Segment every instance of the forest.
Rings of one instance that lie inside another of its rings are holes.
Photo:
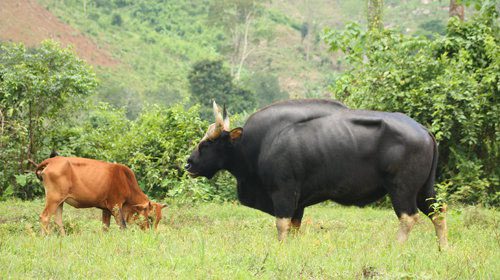
[[[361,20],[348,22],[344,27],[311,28],[309,21],[299,22],[261,1],[216,1],[203,5],[187,2],[84,1],[84,6],[78,1],[44,1],[44,5],[77,26],[86,26],[88,33],[102,29],[98,35],[124,44],[117,57],[131,63],[114,67],[93,67],[77,56],[71,47],[63,47],[57,41],[47,40],[34,48],[18,43],[2,42],[0,61],[0,156],[1,162],[0,197],[30,199],[43,195],[43,188],[34,175],[31,161],[39,163],[54,150],[65,156],[78,156],[123,163],[136,172],[141,187],[154,198],[194,201],[226,201],[235,199],[234,181],[229,174],[220,173],[215,180],[190,179],[181,168],[190,152],[212,121],[211,100],[228,105],[233,124],[242,124],[252,112],[277,100],[317,97],[339,100],[352,108],[404,112],[428,128],[439,142],[439,165],[437,185],[443,200],[498,207],[500,201],[499,182],[500,167],[499,50],[498,8],[493,1],[466,1],[467,20],[452,16],[445,25],[434,19],[423,23],[412,33],[384,24],[388,7],[395,11],[395,4],[387,0]],[[302,42],[302,58],[288,70],[298,67],[307,72],[322,72],[329,77],[315,84],[321,90],[311,89],[301,92],[296,88],[285,89],[279,78],[288,75],[278,63],[262,54],[252,56],[252,51],[273,50],[270,41],[277,40],[279,25],[288,25]],[[141,44],[141,53],[129,49]],[[268,67],[260,67],[264,60],[269,62]],[[140,38],[124,34],[140,34]],[[123,69],[132,66],[134,71]]]
[[[203,279],[496,279],[500,273],[500,91],[500,2],[491,0],[189,0],[1,0],[0,7],[0,279],[140,279],[148,278]],[[439,150],[435,183],[436,197],[426,199],[430,213],[400,216],[388,197],[362,208],[327,201],[308,207],[296,224],[289,218],[293,231],[281,240],[280,223],[285,219],[250,208],[238,195],[237,179],[227,171],[218,172],[212,179],[190,177],[184,165],[214,120],[213,100],[227,109],[232,127],[243,126],[252,114],[276,101],[307,98],[335,100],[351,108],[405,113],[434,135]],[[145,197],[164,206],[157,229],[140,228],[149,218],[128,221],[118,219],[109,226],[111,210],[94,208],[77,209],[65,197],[56,207],[53,223],[45,211],[49,205],[48,192],[35,174],[35,166],[54,153],[122,164],[131,168]],[[405,229],[407,242],[399,242]]]

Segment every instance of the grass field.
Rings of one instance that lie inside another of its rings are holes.
[[[331,204],[319,205],[306,209],[301,232],[282,243],[277,241],[273,217],[237,204],[202,204],[186,206],[171,206],[164,210],[164,218],[157,232],[141,232],[135,225],[122,232],[114,223],[109,233],[101,230],[100,211],[96,209],[77,210],[66,204],[63,219],[68,235],[63,237],[54,234],[43,238],[39,233],[38,216],[43,207],[43,201],[24,202],[11,200],[0,203],[0,279],[40,278],[45,279],[145,279],[149,278],[170,279],[242,279],[253,278],[276,279],[358,279],[366,278],[385,279],[500,279],[500,212],[476,207],[451,208],[448,217],[450,249],[439,253],[431,221],[423,217],[413,230],[407,243],[401,246],[394,241],[398,224],[392,210],[387,209],[342,207]]]

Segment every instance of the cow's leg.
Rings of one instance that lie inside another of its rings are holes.
[[[60,234],[64,236],[65,235],[65,231],[63,225],[62,217],[63,209],[64,202],[61,202],[57,208],[56,210],[55,217],[55,223],[59,226]]]
[[[121,229],[125,229],[126,228],[126,224],[123,213],[122,208],[122,207],[115,206],[113,209],[112,213],[117,223],[120,227]]]
[[[109,229],[110,225],[110,221],[112,213],[107,209],[103,209],[102,212],[102,216],[103,228],[106,232]]]
[[[62,202],[61,200],[48,197],[46,197],[46,202],[45,207],[41,214],[40,215],[40,220],[42,232],[42,234],[48,234],[49,232],[49,225],[51,216],[55,213],[57,209]]]
[[[297,233],[299,230],[301,225],[301,221],[303,217],[304,212],[304,208],[298,208],[295,212],[291,220],[291,228],[293,233]]]
[[[439,244],[439,249],[445,249],[448,247],[447,234],[446,209],[446,205],[443,205],[436,213],[431,204],[435,203],[435,192],[433,188],[430,189],[424,189],[418,194],[417,199],[417,204],[419,209],[426,215],[430,218],[434,225]]]

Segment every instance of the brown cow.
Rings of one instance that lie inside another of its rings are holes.
[[[154,220],[154,229],[157,230],[158,225],[162,217],[162,209],[167,205],[151,201],[149,208],[149,214],[145,213],[145,211],[137,208],[138,207],[133,207],[125,203],[123,207],[123,213],[127,224],[128,223],[137,223],[141,216],[145,217],[148,216],[149,218]],[[107,218],[107,224],[104,219],[104,214],[103,216],[103,223],[109,227],[110,215]],[[141,227],[146,224],[140,223]]]
[[[149,214],[155,214],[155,230],[161,218],[161,209],[164,205],[150,201],[140,188],[132,170],[124,165],[83,158],[57,156],[45,160],[37,166],[35,173],[43,182],[46,195],[46,205],[40,217],[42,233],[48,233],[48,226],[51,216],[55,214],[55,222],[59,226],[61,234],[65,234],[62,221],[63,204],[65,202],[76,208],[85,208],[96,207],[103,210],[102,218],[106,229],[110,224],[110,218],[112,214],[120,228],[126,228],[126,221],[130,222],[136,220],[138,216],[144,216],[140,225],[142,229],[149,228]]]

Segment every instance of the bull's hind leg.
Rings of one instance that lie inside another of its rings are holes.
[[[446,209],[446,205],[442,205],[442,207],[435,212],[432,206],[436,201],[435,198],[435,192],[433,188],[429,189],[424,189],[418,194],[417,201],[418,208],[427,216],[430,218],[434,225],[439,244],[439,249],[445,249],[448,247],[447,234]]]
[[[404,243],[408,238],[408,236],[413,227],[418,220],[418,217],[416,201],[416,194],[400,192],[391,192],[390,194],[393,206],[397,216],[400,222],[399,229],[397,235],[397,241],[400,243]]]
[[[403,213],[399,216],[398,217],[400,222],[399,229],[397,235],[397,241],[400,243],[404,243],[408,238],[408,236],[413,227],[418,220],[418,215],[417,213],[413,214],[409,214]]]

